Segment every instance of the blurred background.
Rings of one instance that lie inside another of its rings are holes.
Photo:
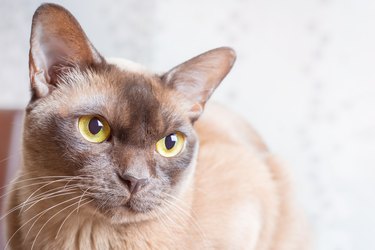
[[[71,11],[79,21],[96,48],[105,56],[123,57],[140,63],[157,72],[163,72],[181,62],[207,50],[224,45],[233,47],[237,51],[238,59],[231,73],[225,80],[213,97],[244,116],[259,132],[272,150],[287,162],[294,179],[297,196],[307,215],[314,235],[314,249],[329,250],[375,249],[375,180],[375,58],[375,1],[371,0],[205,0],[122,0],[56,1]],[[0,0],[0,109],[23,109],[29,100],[28,61],[29,38],[32,14],[42,1]],[[15,122],[15,129],[19,129],[21,122]],[[8,160],[13,161],[18,157],[13,154]]]

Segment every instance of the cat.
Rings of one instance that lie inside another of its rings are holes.
[[[23,138],[23,164],[9,191],[5,216],[7,227],[7,248],[12,249],[255,249],[308,249],[303,219],[295,205],[287,174],[278,159],[270,152],[257,134],[243,119],[217,104],[205,104],[213,92],[234,65],[236,55],[233,49],[226,47],[214,49],[197,56],[160,75],[153,73],[134,63],[120,59],[106,59],[95,49],[74,17],[63,7],[53,4],[42,4],[33,16],[30,44],[29,64],[31,88],[31,99],[25,111]]]

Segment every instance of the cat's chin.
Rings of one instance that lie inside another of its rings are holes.
[[[127,204],[114,208],[109,209],[105,214],[110,220],[113,224],[120,224],[133,223],[145,221],[150,220],[156,218],[157,214],[157,210],[161,209],[160,208],[156,209],[151,209],[146,211],[132,208],[129,204]]]

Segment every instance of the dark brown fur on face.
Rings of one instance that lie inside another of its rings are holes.
[[[105,60],[92,45],[73,16],[62,7],[52,4],[45,4],[38,8],[34,16],[30,42],[30,74],[32,97],[25,116],[23,146],[24,162],[19,175],[10,190],[7,221],[8,241],[12,249],[238,249],[302,249],[303,239],[298,218],[293,206],[287,179],[280,165],[268,151],[254,131],[240,118],[216,106],[206,107],[206,103],[215,89],[230,70],[235,60],[235,54],[232,49],[223,47],[209,51],[191,59],[162,75],[158,75],[139,69],[128,63]],[[79,118],[86,115],[93,115],[104,118],[112,129],[108,139],[100,143],[88,142],[79,131],[78,124]],[[184,148],[177,156],[166,158],[155,151],[156,142],[168,135],[177,132],[184,134],[186,138]],[[137,192],[131,194],[130,187],[124,176],[130,176],[145,181]]]
[[[30,130],[26,125],[25,146],[38,153],[31,158],[44,162],[56,162],[51,175],[59,171],[61,175],[78,176],[89,176],[79,183],[81,190],[90,190],[90,194],[103,212],[120,213],[126,207],[125,211],[146,213],[160,205],[165,197],[164,193],[173,194],[175,186],[179,184],[181,178],[191,171],[189,168],[194,156],[197,141],[191,124],[186,114],[177,112],[178,108],[175,104],[167,102],[171,95],[177,95],[163,83],[159,76],[153,75],[141,75],[123,71],[112,65],[108,65],[99,69],[89,69],[85,71],[73,69],[70,73],[65,73],[60,80],[61,87],[43,99],[29,104],[34,107],[28,112],[27,120],[34,125]],[[76,128],[80,115],[98,114],[107,120],[111,128],[111,136],[108,141],[98,144],[88,142],[79,133]],[[164,136],[177,131],[183,132],[187,137],[186,149],[177,157],[166,159],[155,152],[155,143]],[[129,192],[118,176],[129,174],[149,179],[147,186],[129,200]],[[73,76],[85,79],[85,82],[69,82]],[[45,140],[35,145],[35,137],[40,137]],[[98,102],[93,98],[92,93],[99,93]],[[47,163],[45,171],[51,171],[51,166]],[[41,165],[36,165],[39,170]],[[48,104],[48,108],[42,104]]]

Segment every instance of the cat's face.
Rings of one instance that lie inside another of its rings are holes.
[[[161,78],[155,75],[129,72],[112,65],[102,65],[99,69],[77,70],[65,75],[60,84],[61,86],[46,97],[31,103],[25,130],[25,145],[39,152],[32,157],[39,162],[46,162],[43,170],[54,174],[83,177],[74,181],[79,183],[80,189],[95,200],[95,205],[108,215],[119,217],[125,213],[147,213],[162,205],[164,200],[179,193],[180,189],[189,178],[194,168],[194,160],[196,156],[197,140],[191,121],[184,109],[184,97],[177,92],[168,88]],[[110,130],[102,137],[95,138],[95,134],[103,133],[103,125]],[[134,177],[139,180],[129,180],[126,176]],[[86,123],[89,131],[83,130]],[[166,151],[170,151],[171,155],[165,155]],[[88,121],[83,120],[86,116]]]
[[[197,156],[198,140],[193,128],[194,121],[198,119],[208,98],[224,76],[228,73],[235,59],[232,49],[222,48],[207,52],[180,65],[163,75],[158,75],[132,69],[125,65],[120,66],[107,62],[92,46],[76,21],[65,9],[55,5],[44,5],[39,8],[34,16],[31,38],[30,61],[30,75],[33,96],[27,110],[24,135],[25,165],[28,171],[36,172],[42,176],[70,176],[84,197],[91,199],[90,207],[117,222],[133,221],[144,218],[165,206],[165,201],[173,202],[173,197],[179,197],[191,182]]]

